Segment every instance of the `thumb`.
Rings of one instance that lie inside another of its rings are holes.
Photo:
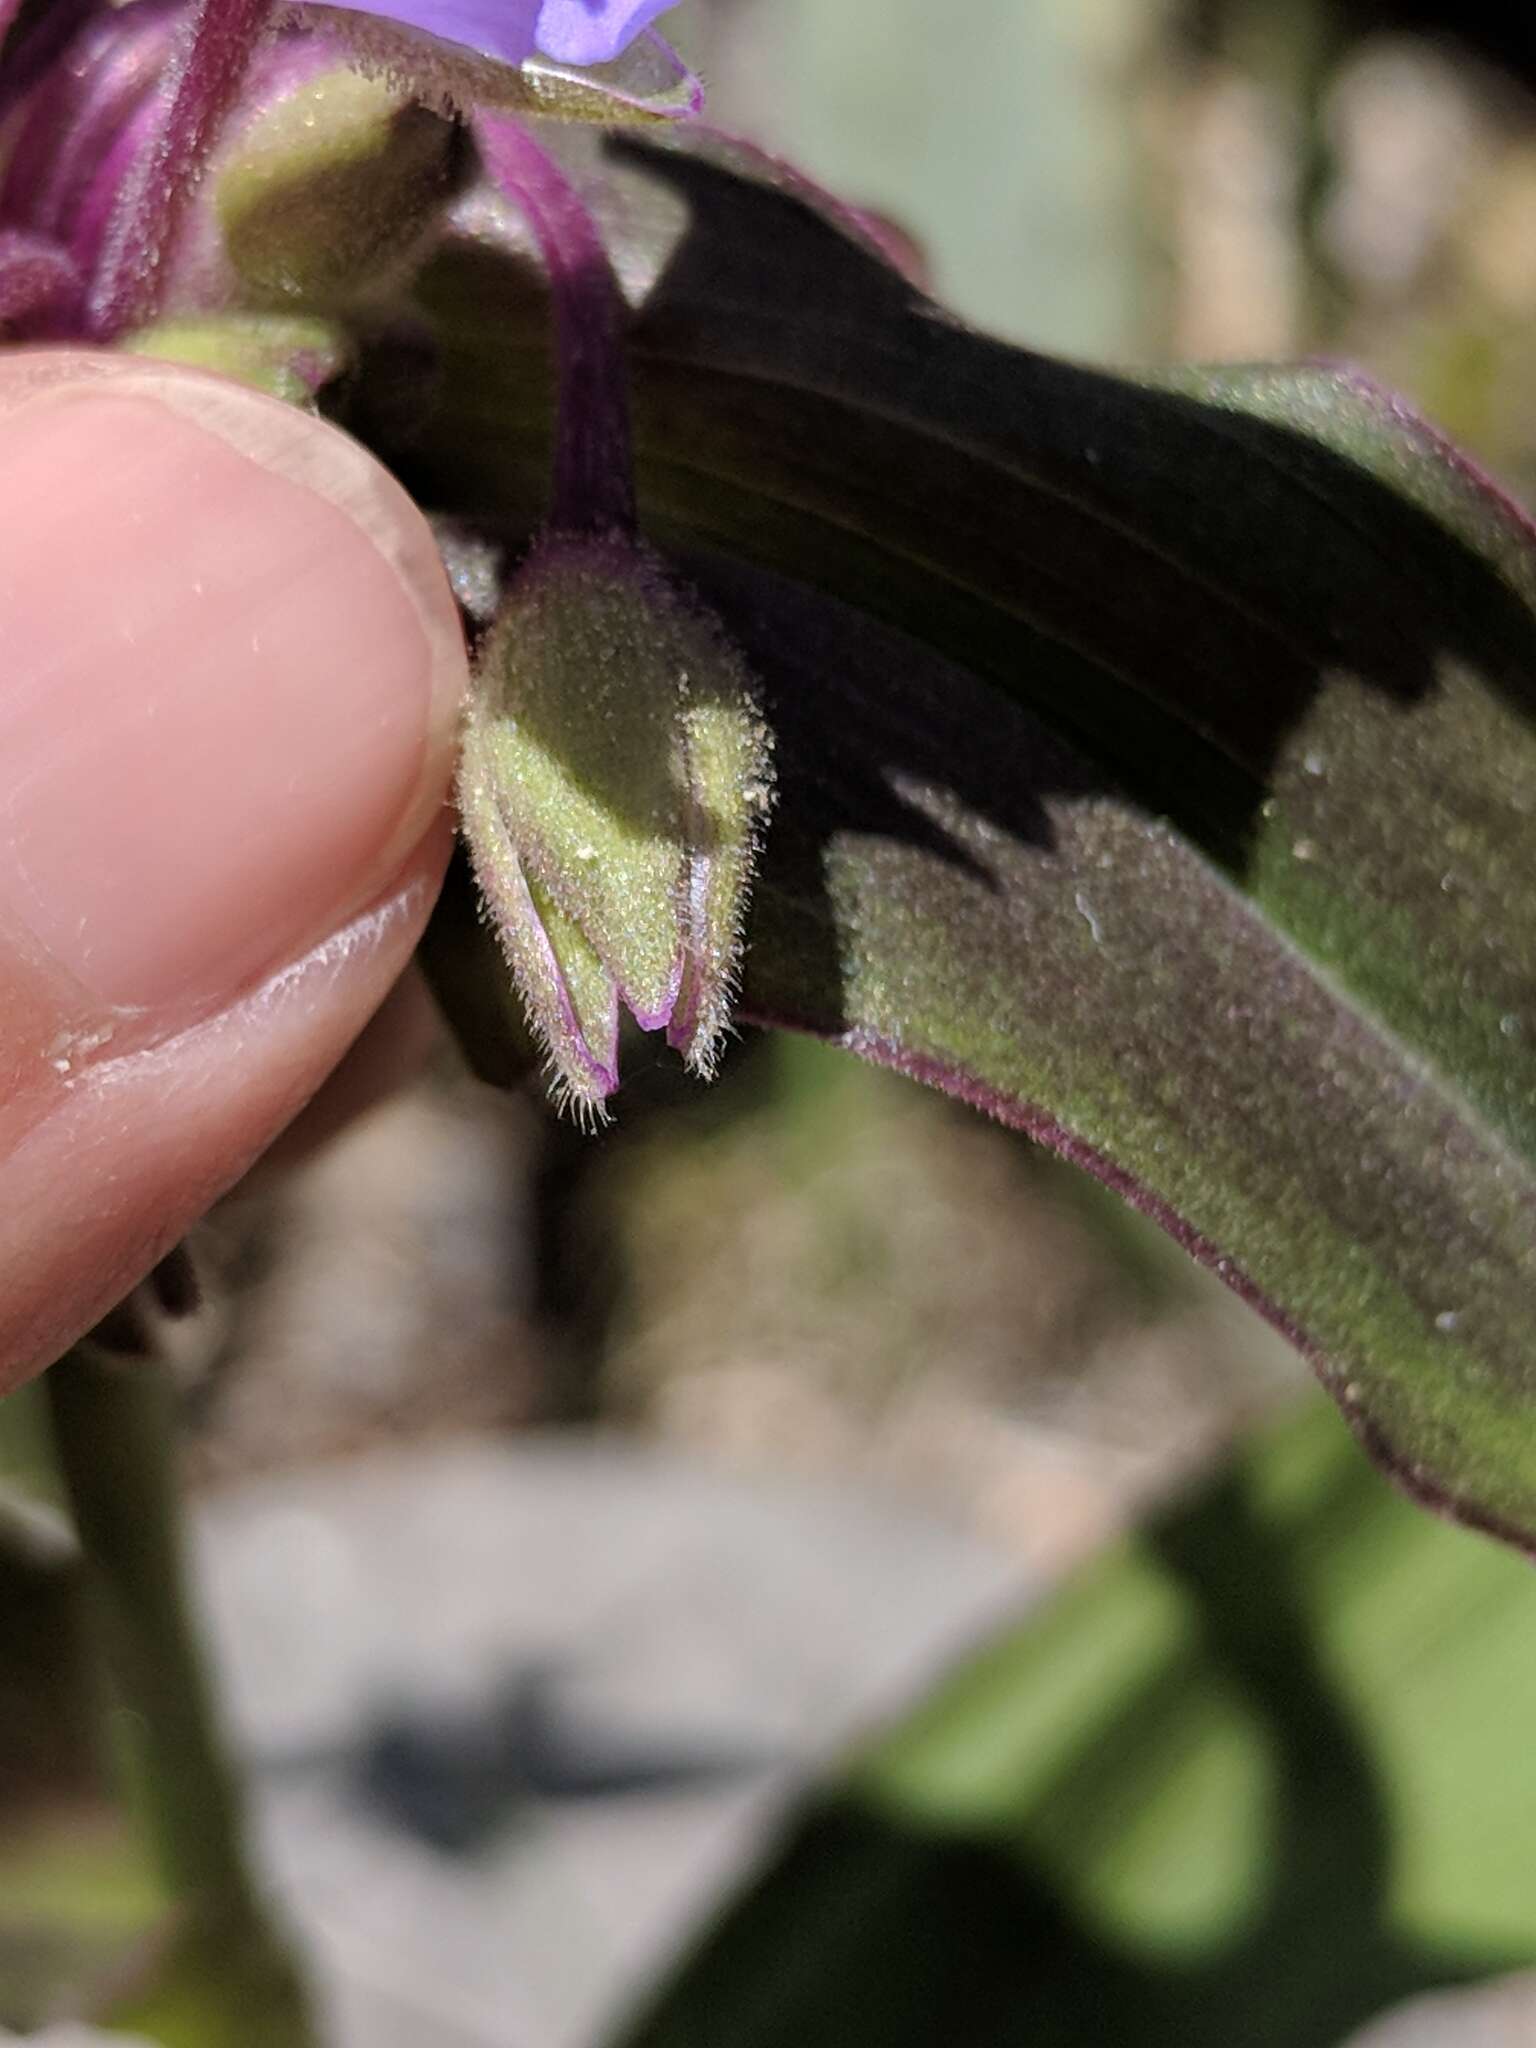
[[[312,1093],[377,1006],[408,958],[436,892],[446,849],[444,810],[465,661],[455,610],[425,521],[395,481],[344,435],[281,404],[197,372],[71,350],[0,352],[0,1390],[47,1363],[125,1292],[243,1170]]]

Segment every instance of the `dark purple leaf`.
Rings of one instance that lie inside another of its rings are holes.
[[[1536,1085],[1536,613],[1536,549],[1526,520],[1400,404],[1346,371],[1317,366],[1120,377],[1044,359],[960,328],[794,177],[706,137],[687,134],[577,165],[637,308],[630,337],[643,523],[690,563],[769,685],[781,734],[783,798],[756,912],[745,991],[751,1014],[826,1034],[1027,1128],[1126,1193],[1258,1304],[1308,1352],[1366,1442],[1419,1497],[1524,1542],[1536,1531],[1536,1448],[1532,1442]],[[443,350],[440,406],[419,443],[396,456],[427,503],[507,532],[537,520],[549,452],[542,292],[515,234],[480,221],[422,280]]]

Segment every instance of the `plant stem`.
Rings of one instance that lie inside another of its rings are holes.
[[[87,322],[91,339],[109,341],[149,320],[155,310],[163,268],[183,212],[200,179],[221,126],[238,93],[253,54],[270,21],[272,0],[195,0],[171,62],[162,124],[119,193],[107,231],[99,266],[88,297]]]
[[[594,219],[564,172],[516,119],[483,111],[472,126],[485,171],[504,195],[527,219],[543,262],[550,291],[558,378],[555,459],[549,524],[564,533],[633,534],[636,520],[625,330],[629,313]]]
[[[165,2002],[200,2019],[209,2048],[307,2048],[316,2042],[297,1970],[270,1919],[245,1857],[243,1800],[220,1737],[208,1680],[189,1611],[175,1463],[173,1392],[165,1368],[148,1361],[113,1362],[85,1344],[46,1375],[56,1454],[86,1561],[101,1658],[116,1706],[113,1742],[179,1917]]]

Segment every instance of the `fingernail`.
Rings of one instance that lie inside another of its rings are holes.
[[[426,525],[399,487],[347,438],[275,402],[208,378],[115,359],[54,357],[0,365],[0,919],[17,921],[97,1001],[112,1008],[183,1009],[227,998],[323,936],[389,881],[443,802],[465,665],[457,620]]]

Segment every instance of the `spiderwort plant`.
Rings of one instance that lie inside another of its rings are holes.
[[[8,169],[0,195],[0,314],[12,339],[87,338],[190,356],[332,411],[388,460],[461,553],[478,661],[460,791],[476,872],[559,1086],[591,1112],[614,1088],[621,1005],[707,1070],[732,1008],[749,1021],[811,1030],[962,1097],[1053,1144],[1156,1217],[1305,1349],[1371,1451],[1422,1500],[1527,1544],[1536,1539],[1532,1323],[1536,1267],[1536,542],[1525,517],[1393,397],[1336,368],[1100,375],[969,334],[929,301],[860,220],[786,170],[687,121],[698,94],[645,4],[270,10],[264,0],[31,0],[0,68]],[[592,140],[545,116],[596,118]]]
[[[559,0],[350,9],[247,0],[26,0],[0,61],[0,327],[11,342],[80,340],[185,357],[327,411],[371,444],[438,522],[477,654],[458,796],[494,940],[441,919],[471,984],[510,965],[558,1089],[590,1118],[615,1090],[622,1007],[707,1072],[731,1019],[809,1031],[953,1094],[1051,1145],[1134,1201],[1296,1341],[1374,1456],[1419,1500],[1536,1550],[1536,533],[1525,516],[1389,393],[1326,366],[1099,375],[968,333],[929,300],[865,223],[786,169],[691,122],[698,88],[658,34],[659,6]]]
[[[767,780],[764,733],[745,669],[699,604],[684,597],[637,535],[615,282],[560,171],[495,104],[666,116],[693,96],[686,74],[646,27],[661,7],[549,5],[481,34],[473,63],[434,42],[412,93],[347,67],[352,45],[328,24],[280,24],[251,0],[142,0],[121,11],[62,3],[31,10],[0,76],[0,328],[13,342],[80,340],[189,356],[310,403],[354,360],[359,337],[399,325],[398,287],[463,179],[470,147],[506,205],[529,221],[554,283],[562,370],[553,489],[542,546],[504,594],[504,620],[489,637],[466,756],[465,813],[508,952],[563,1083],[592,1112],[615,1081],[615,1050],[592,1021],[617,987],[701,1067],[724,1026],[746,876]],[[237,1795],[223,1763],[180,1593],[166,1451],[169,1386],[141,1358],[125,1373],[93,1346],[60,1363],[48,1382],[58,1458],[104,1616],[104,1658],[133,1721],[134,1778],[153,1818],[160,1865],[177,1910],[175,1931],[115,2016],[251,2048],[300,2048],[314,2036],[303,1985],[245,1867]],[[562,76],[560,59],[610,59],[644,35],[654,59],[637,86]],[[406,40],[370,42],[361,71],[412,71],[427,40],[409,24]],[[548,58],[545,69],[484,81],[484,45],[495,58]],[[523,652],[548,617],[544,660]],[[627,720],[628,745],[610,745],[613,718]],[[571,845],[572,818],[598,845]],[[586,891],[572,900],[561,858]],[[596,774],[604,799],[583,799]]]

